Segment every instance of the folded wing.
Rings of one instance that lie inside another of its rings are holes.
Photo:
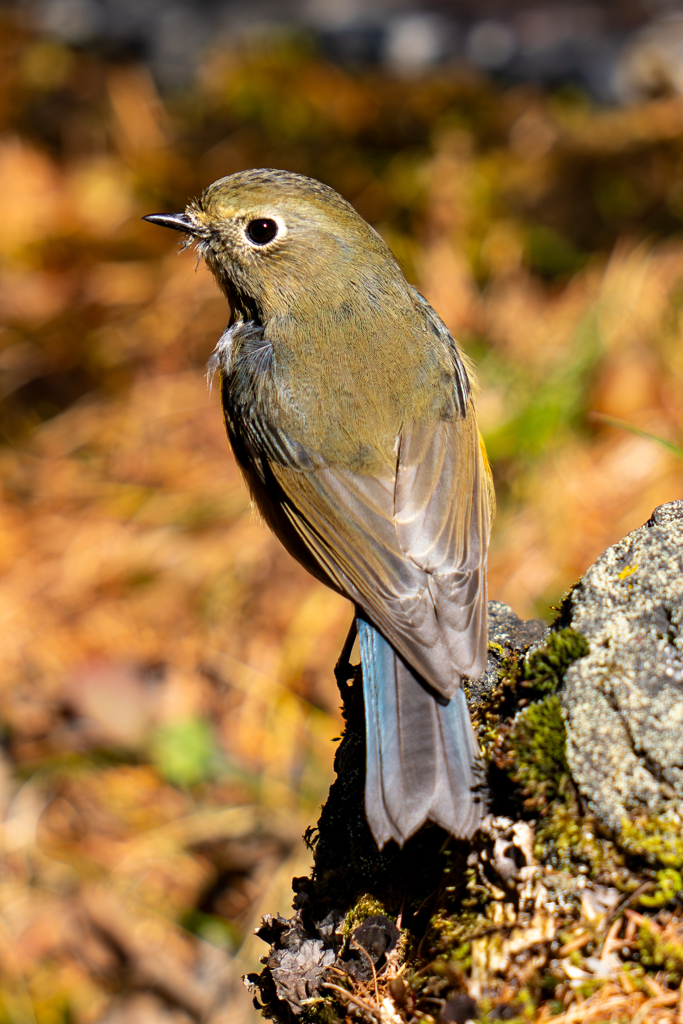
[[[406,425],[399,439],[395,470],[375,477],[324,464],[314,455],[307,462],[311,469],[271,463],[271,471],[283,493],[281,512],[331,583],[355,602],[417,673],[447,699],[457,691],[461,675],[478,676],[483,669],[486,653],[486,556],[490,525],[490,495],[489,480],[470,399],[466,417]]]

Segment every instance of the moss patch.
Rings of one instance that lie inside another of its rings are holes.
[[[588,643],[581,634],[568,627],[548,635],[546,642],[523,660],[511,659],[502,666],[498,681],[485,704],[475,710],[473,717],[489,767],[491,791],[497,795],[496,812],[514,816],[540,815],[545,826],[537,856],[567,867],[575,861],[578,846],[584,846],[575,817],[569,811],[577,812],[577,795],[572,783],[566,757],[566,732],[558,690],[569,666],[578,658],[588,653]]]
[[[556,691],[560,685],[567,669],[573,662],[589,653],[589,645],[584,636],[572,628],[568,627],[549,635],[544,646],[532,652],[526,660],[521,663],[520,674],[521,686],[543,693],[551,693]]]
[[[349,911],[344,922],[343,933],[345,939],[360,925],[369,917],[375,915],[382,915],[393,916],[387,914],[387,910],[382,902],[372,895],[365,893],[359,897]]]
[[[624,820],[618,837],[620,845],[630,854],[643,859],[649,864],[677,869],[683,867],[683,830],[677,815],[643,816],[633,821]]]
[[[449,958],[457,962],[460,968],[467,971],[471,965],[471,938],[490,924],[490,920],[480,913],[466,910],[454,915],[450,914],[445,910],[440,910],[432,917],[426,943],[429,956],[438,957],[447,954]]]
[[[566,759],[566,732],[559,698],[554,694],[521,710],[510,726],[501,728],[493,753],[493,760],[497,767],[505,771],[518,788],[525,810],[546,813],[550,803],[567,784],[569,777],[569,770]]]
[[[520,660],[513,658],[504,663],[496,685],[481,705],[473,709],[472,718],[480,740],[485,758],[490,761],[497,742],[501,726],[508,722],[524,707],[555,692],[560,687],[566,671],[572,662],[588,653],[588,643],[581,634],[570,628],[565,628],[557,632],[550,633],[543,646],[533,651],[526,659]]]
[[[681,894],[683,890],[683,879],[679,871],[672,868],[667,868],[657,872],[655,878],[656,882],[652,891],[640,897],[640,904],[648,908],[660,908],[665,906]]]
[[[648,894],[661,906],[674,895],[675,879],[669,876],[657,882],[653,868],[683,868],[683,836],[680,823],[664,816],[625,823],[619,835],[609,837],[585,807],[573,782],[566,756],[566,731],[559,691],[568,666],[588,653],[588,643],[582,635],[569,627],[549,635],[544,645],[522,660],[511,659],[502,666],[499,678],[487,701],[473,713],[489,770],[491,789],[496,796],[496,813],[537,819],[534,854],[541,863],[575,874],[579,872],[597,881],[632,893],[646,878],[656,883],[656,890]],[[486,894],[472,877],[468,879],[467,905],[487,904]]]
[[[646,968],[653,968],[667,971],[669,984],[678,986],[683,978],[683,944],[680,940],[680,936],[673,936],[655,922],[643,917],[638,932],[637,946],[640,963]]]

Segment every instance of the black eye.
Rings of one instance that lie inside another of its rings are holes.
[[[278,234],[278,225],[274,220],[265,218],[252,220],[247,226],[246,232],[251,241],[259,245],[263,245],[271,241]]]

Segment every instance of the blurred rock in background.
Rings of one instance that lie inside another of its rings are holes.
[[[598,3],[535,3],[528,0],[488,0],[482,4],[467,0],[377,0],[370,5],[353,0],[261,0],[246,4],[241,0],[176,0],[172,3],[124,0],[37,0],[20,6],[37,29],[67,44],[97,47],[101,52],[127,54],[146,61],[161,89],[180,87],[191,81],[209,44],[239,51],[245,42],[274,31],[298,31],[308,34],[327,55],[344,66],[382,66],[397,74],[417,74],[438,66],[458,64],[468,66],[506,82],[537,82],[546,86],[575,85],[601,101],[623,102],[683,86],[683,47],[677,22],[679,5],[673,0],[614,0]]]

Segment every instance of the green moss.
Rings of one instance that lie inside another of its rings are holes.
[[[514,693],[518,708],[520,695],[531,696],[532,702],[507,719],[489,714],[488,725],[495,738],[488,748],[490,762],[506,774],[515,787],[513,798],[522,809],[538,818],[535,840],[535,855],[540,862],[574,874],[580,870],[592,879],[600,879],[625,891],[633,891],[638,883],[625,864],[624,852],[648,852],[654,860],[667,867],[677,867],[683,859],[683,840],[670,825],[641,825],[639,832],[631,826],[626,843],[619,836],[616,842],[599,835],[592,815],[583,815],[566,757],[566,731],[558,689],[568,668],[574,661],[588,653],[588,644],[584,637],[573,629],[567,628],[550,635],[545,645],[534,652],[524,661],[507,667],[507,674],[501,678],[497,700],[500,710],[514,708],[509,696]]]
[[[471,942],[465,941],[454,947],[450,952],[451,959],[456,966],[463,971],[469,971],[472,965],[471,952]]]
[[[558,801],[552,808],[549,814],[542,819],[536,831],[534,852],[537,859],[559,870],[568,870],[577,859],[583,861],[585,854],[584,848],[586,844],[582,841],[583,821],[573,813],[573,808],[562,802]]]
[[[566,731],[559,698],[553,694],[521,711],[508,729],[502,729],[494,759],[497,766],[506,770],[511,780],[517,784],[525,809],[545,812],[553,799],[558,795],[569,776],[565,750],[566,742]]]
[[[644,817],[631,821],[624,819],[617,837],[618,844],[628,853],[646,860],[649,864],[677,869],[683,867],[683,834],[679,820],[663,816]]]
[[[633,879],[624,864],[624,859],[614,842],[596,833],[597,824],[592,817],[581,815],[574,788],[567,779],[567,786],[539,822],[536,828],[534,854],[539,861],[559,870],[576,873],[577,867],[583,867],[587,876],[593,879],[598,878],[625,891],[630,891],[638,886],[638,881]]]
[[[683,891],[683,879],[680,873],[671,867],[656,872],[656,885],[653,891],[642,895],[639,901],[641,905],[651,908],[662,908]]]
[[[624,872],[623,861],[609,841],[595,838],[591,819],[582,817],[566,756],[566,730],[558,691],[570,664],[589,653],[589,644],[582,634],[568,627],[550,633],[544,644],[520,661],[511,659],[503,665],[496,685],[480,707],[473,709],[473,720],[477,729],[485,759],[496,768],[504,772],[514,787],[510,795],[512,806],[501,808],[501,812],[517,816],[521,810],[540,818],[536,833],[536,855],[540,861],[563,870],[573,870],[583,864],[592,878],[607,868],[611,872]],[[486,900],[479,878],[468,878],[466,904]],[[491,787],[500,791],[500,784],[494,780]]]
[[[670,936],[665,937],[657,924],[645,918],[639,927],[637,943],[637,947],[641,964],[646,968],[664,969],[669,975],[668,979],[670,984],[678,985],[683,977],[683,944]]]
[[[529,687],[542,693],[555,692],[563,680],[565,672],[572,662],[588,654],[589,646],[583,635],[571,628],[565,628],[549,635],[543,647],[535,651],[521,664],[520,678],[522,687]]]
[[[523,986],[518,992],[516,998],[521,1004],[522,1015],[520,1013],[520,1020],[528,1020],[535,1017],[538,1009],[537,1002],[529,987]]]
[[[303,1009],[300,1018],[301,1024],[339,1024],[345,1017],[344,1011],[340,1012],[340,1004],[331,996],[317,997],[302,1002]],[[279,1020],[278,1016],[274,1016],[270,1019]]]
[[[396,958],[399,963],[406,963],[411,959],[415,951],[415,943],[414,936],[408,928],[402,929],[394,951]]]
[[[549,635],[543,647],[536,650],[526,659],[519,661],[513,658],[504,663],[500,671],[498,681],[481,705],[472,709],[472,719],[479,736],[485,758],[490,759],[496,744],[501,726],[518,712],[520,704],[534,702],[554,692],[560,687],[566,671],[572,662],[588,653],[588,643],[581,634],[570,628],[565,628]]]
[[[606,984],[606,980],[603,978],[595,978],[584,981],[578,986],[576,990],[585,1001],[593,995],[602,987]],[[599,1019],[594,1023],[599,1024]]]
[[[385,915],[389,916],[383,904],[373,896],[366,893],[359,897],[347,914],[343,928],[343,934],[345,939],[361,924],[370,916],[379,915]]]
[[[490,762],[506,774],[515,787],[513,798],[524,810],[540,817],[536,832],[535,854],[540,861],[559,869],[574,872],[580,865],[591,878],[603,878],[627,891],[637,888],[635,877],[626,865],[625,858],[661,869],[656,876],[656,888],[640,900],[645,906],[662,907],[683,890],[683,833],[678,819],[669,815],[643,816],[634,821],[625,820],[613,841],[596,836],[593,818],[582,814],[566,757],[566,732],[559,696],[555,693],[572,662],[588,653],[588,644],[584,637],[573,629],[567,628],[550,635],[546,643],[523,661],[506,665],[484,711],[483,747]],[[530,697],[531,703],[519,709]]]
[[[548,771],[548,762],[541,757],[539,764],[526,764],[519,768],[515,777],[526,780],[522,792],[529,791],[533,795],[525,800],[525,807],[535,806],[541,813],[535,832],[534,854],[539,861],[559,870],[575,873],[578,866],[590,878],[614,886],[625,892],[634,892],[647,877],[655,879],[655,887],[639,899],[644,907],[662,908],[683,891],[683,836],[677,823],[664,817],[654,818],[641,817],[636,823],[625,819],[619,832],[610,839],[600,834],[598,822],[590,815],[583,815],[575,788],[568,774],[563,775],[552,800],[546,800],[553,788],[539,783],[536,797],[533,796],[534,772]],[[653,873],[653,866],[661,869]]]
[[[451,917],[444,911],[437,912],[430,922],[427,944],[432,956],[447,955],[448,959],[456,964],[459,969],[466,971],[471,967],[471,938],[484,928],[490,927],[491,921],[481,913],[463,910]]]

